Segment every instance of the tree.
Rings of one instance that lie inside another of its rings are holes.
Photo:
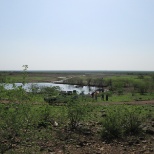
[[[25,85],[27,74],[28,65],[24,65],[22,66],[23,68],[23,85]]]

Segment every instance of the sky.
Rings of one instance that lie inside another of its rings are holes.
[[[0,0],[0,70],[23,70],[22,65],[28,65],[28,70],[118,70],[141,71],[154,71],[154,0]]]

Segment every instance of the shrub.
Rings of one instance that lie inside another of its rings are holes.
[[[122,95],[124,91],[123,88],[119,88],[118,91],[118,95]]]
[[[123,120],[123,127],[124,131],[123,129],[124,136],[129,135],[138,135],[141,131],[141,126],[140,128],[141,123],[139,115],[133,111],[129,112],[131,111],[127,112],[125,115],[125,118]]]
[[[107,116],[103,119],[102,124],[103,124],[103,128],[101,133],[101,137],[106,140],[112,140],[112,139],[121,137],[121,132],[123,132],[119,129],[121,129],[121,120],[119,118],[119,112],[118,110],[114,110],[112,111],[108,111]]]
[[[102,122],[103,126],[101,133],[101,135],[102,139],[109,140],[126,137],[126,136],[131,135],[137,135],[141,133],[142,132],[141,125],[142,119],[139,111],[138,113],[135,107],[130,109],[128,106],[120,106],[118,107],[114,107],[114,110],[113,108],[108,110],[107,112],[107,116],[104,118]]]
[[[86,114],[86,108],[85,104],[83,104],[79,102],[75,101],[77,100],[73,101],[73,100],[67,103],[69,104],[67,105],[68,109],[68,115],[69,125],[71,129],[76,129],[80,121],[81,121],[85,118]]]
[[[43,106],[41,109],[40,107],[39,114],[38,123],[37,127],[39,128],[41,127],[44,128],[42,127],[47,128],[49,126],[51,126],[51,120],[50,113],[50,109],[48,105]]]
[[[1,153],[2,153],[10,148],[12,148],[12,145],[16,143],[17,141],[16,139],[20,140],[21,143],[25,138],[27,135],[28,130],[31,130],[33,124],[32,123],[33,116],[30,110],[29,105],[21,104],[15,104],[11,103],[13,104],[8,104],[6,107],[5,105],[1,108],[0,121],[1,121],[0,126],[0,137]]]

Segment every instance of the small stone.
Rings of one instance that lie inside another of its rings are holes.
[[[77,149],[78,148],[82,147],[80,145],[76,145]]]
[[[147,148],[146,144],[144,147],[143,145],[143,149],[146,149]]]
[[[53,126],[56,127],[58,126],[58,124],[55,120]]]
[[[104,151],[104,147],[102,147],[101,149],[100,147],[100,151]]]
[[[142,143],[147,143],[147,141],[145,140],[143,140]]]

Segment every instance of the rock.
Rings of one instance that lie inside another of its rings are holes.
[[[81,130],[82,134],[85,135],[91,135],[92,133],[90,129],[91,128],[85,128]]]
[[[104,147],[103,147],[98,150],[103,151],[104,151]]]
[[[83,134],[86,135],[91,135],[91,131],[84,131]]]
[[[58,126],[58,123],[55,121],[54,120],[53,126],[56,127]]]
[[[147,143],[147,141],[145,140],[143,140],[142,143]]]
[[[147,145],[144,145],[143,148],[145,151],[147,147]]]
[[[77,149],[78,148],[82,147],[80,145],[76,145]]]
[[[78,145],[81,147],[86,146],[87,145],[87,141],[81,141]]]

